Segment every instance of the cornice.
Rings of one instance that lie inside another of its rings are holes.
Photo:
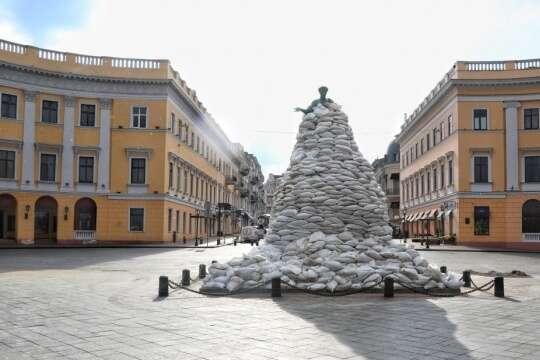
[[[104,82],[112,82],[135,83],[145,83],[149,84],[166,83],[170,80],[168,79],[153,79],[131,78],[112,77],[93,75],[89,75],[67,72],[57,72],[34,67],[2,61],[0,61],[0,67],[5,67],[29,73],[54,77],[59,78],[75,79],[84,80]]]

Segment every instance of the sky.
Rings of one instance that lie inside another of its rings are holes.
[[[540,57],[540,1],[458,0],[451,1],[276,0],[178,0],[174,1],[110,0],[0,0],[0,38],[51,49],[96,55],[169,59],[233,142],[239,142],[259,159],[265,175],[286,171],[302,114],[292,111],[296,106],[305,107],[318,96],[317,88],[323,84],[329,88],[328,96],[341,105],[347,114],[361,152],[370,161],[383,156],[388,145],[399,131],[405,113],[411,113],[457,60],[497,60]]]

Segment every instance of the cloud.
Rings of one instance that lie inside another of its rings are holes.
[[[200,98],[232,140],[241,142],[247,151],[254,152],[261,160],[264,173],[285,171],[301,116],[291,110],[297,106],[305,106],[317,96],[317,87],[323,84],[329,87],[329,96],[342,105],[347,114],[361,152],[370,160],[383,155],[388,144],[399,130],[404,112],[411,113],[457,59],[481,60],[539,56],[533,44],[540,34],[537,22],[540,5],[532,1],[515,2],[491,1],[352,1],[336,0],[256,1],[240,0],[218,1],[113,1],[97,0],[92,3],[85,23],[77,29],[53,31],[44,45],[52,48],[99,55],[157,58],[168,58],[181,75],[197,92]]]

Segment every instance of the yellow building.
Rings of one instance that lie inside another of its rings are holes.
[[[421,234],[455,236],[458,244],[522,248],[536,248],[540,243],[540,138],[539,119],[540,97],[540,60],[519,60],[484,62],[457,62],[405,122],[398,137],[401,151],[401,209],[405,228],[411,237]]]
[[[241,145],[232,143],[167,60],[145,60],[90,56],[47,50],[0,40],[0,238],[14,239],[21,244],[100,242],[171,242],[219,233],[230,234],[238,231],[240,211],[225,210],[247,210],[252,198],[240,195],[241,185],[251,179],[253,188],[263,187],[260,168],[252,175]]]

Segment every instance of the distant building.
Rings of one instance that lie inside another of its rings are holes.
[[[423,234],[455,237],[458,244],[523,248],[537,248],[540,244],[540,129],[539,122],[540,100],[540,59],[528,60],[478,62],[457,62],[405,122],[397,138],[401,153],[401,206],[406,228],[412,236]]]
[[[264,185],[264,192],[266,207],[266,214],[270,214],[272,209],[273,203],[273,198],[278,185],[282,182],[283,175],[279,175],[269,174],[269,176],[265,184]]]
[[[376,178],[382,189],[386,195],[386,203],[388,211],[388,215],[391,223],[397,226],[400,226],[400,177],[399,173],[400,169],[399,162],[400,151],[399,144],[393,141],[390,144],[384,157],[380,159],[375,160],[372,165],[374,169]]]

